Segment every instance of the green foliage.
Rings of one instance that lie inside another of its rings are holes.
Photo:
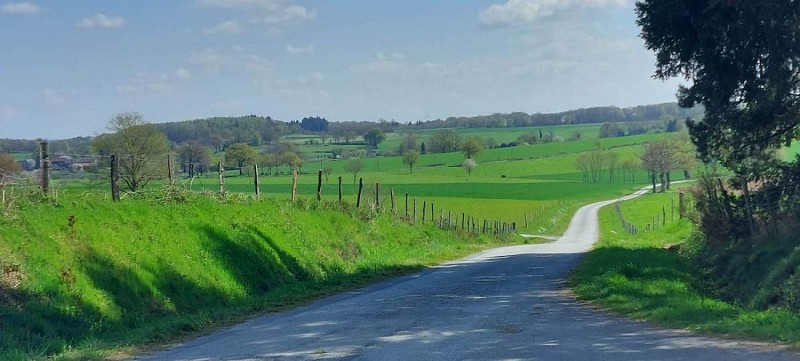
[[[382,130],[378,128],[372,128],[366,132],[363,137],[367,144],[374,148],[377,148],[379,144],[385,140],[386,136]]]
[[[404,153],[402,157],[403,157],[403,163],[407,165],[410,173],[413,173],[413,168],[414,164],[418,161],[419,157],[419,153],[417,151],[413,150],[409,150]]]
[[[598,247],[587,254],[582,263],[573,274],[570,283],[580,298],[620,314],[672,327],[685,328],[711,333],[786,342],[800,346],[800,315],[780,309],[760,311],[718,298],[706,279],[703,271],[694,260],[700,248],[691,223],[686,220],[672,221],[668,210],[667,224],[653,231],[634,236],[626,232],[612,205],[600,210],[601,239]],[[620,204],[625,219],[641,228],[663,213],[664,206],[669,210],[674,199],[677,208],[677,193],[670,192],[648,195]],[[757,277],[742,269],[742,279],[757,284]],[[766,269],[770,263],[747,263],[737,265],[757,264]]]
[[[254,164],[257,161],[258,155],[252,147],[244,143],[236,143],[227,148],[225,152],[225,162],[228,164],[236,164],[241,175],[245,166]]]
[[[96,193],[75,193],[60,196],[58,201],[31,198],[17,203],[11,216],[0,216],[0,313],[4,322],[0,330],[0,359],[33,359],[66,353],[77,359],[106,357],[119,348],[143,343],[163,342],[258,312],[274,310],[338,291],[404,273],[501,244],[496,239],[463,237],[428,226],[412,226],[392,216],[354,209],[332,202],[300,201],[294,204],[273,200],[259,201],[233,196],[218,199],[204,194],[145,192],[116,204]]]
[[[442,129],[433,134],[429,139],[427,145],[427,151],[434,153],[445,153],[459,151],[461,144],[461,136],[454,129]]]
[[[700,153],[704,160],[716,159],[735,171],[739,162],[765,150],[778,148],[795,140],[800,119],[800,99],[796,96],[800,82],[800,74],[796,71],[800,57],[800,31],[796,25],[800,15],[800,8],[792,1],[717,1],[691,2],[676,0],[647,0],[637,2],[638,23],[642,28],[642,36],[648,48],[656,52],[657,64],[655,76],[662,79],[681,77],[687,79],[692,86],[680,88],[679,101],[682,106],[690,107],[700,103],[706,108],[703,121],[692,121],[687,124]],[[734,30],[729,24],[737,24]]]
[[[483,143],[481,139],[477,137],[473,137],[466,140],[461,146],[461,150],[464,154],[466,158],[470,159],[475,156],[482,152],[484,148]]]
[[[93,140],[92,145],[96,152],[102,155],[115,155],[119,158],[120,170],[120,177],[130,191],[135,192],[146,185],[158,175],[164,173],[166,167],[159,167],[158,161],[162,160],[168,150],[168,142],[166,136],[151,124],[146,123],[140,113],[121,113],[114,116],[109,122],[108,129],[114,133],[99,136]]]

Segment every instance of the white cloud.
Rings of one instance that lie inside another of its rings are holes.
[[[213,7],[236,10],[245,10],[251,12],[256,12],[253,20],[256,22],[275,25],[316,19],[316,11],[308,9],[299,5],[293,4],[291,0],[196,0],[195,4],[201,7]]]
[[[229,20],[231,21],[226,21],[212,27],[204,29],[203,32],[207,34],[239,34],[242,30],[241,26],[239,22],[234,20]]]
[[[620,7],[630,3],[630,0],[508,0],[505,4],[493,4],[480,12],[479,19],[482,24],[491,27],[496,27],[509,26],[518,23],[529,23],[541,18],[551,16],[557,12],[575,9],[601,8],[608,7]]]
[[[126,22],[124,18],[120,16],[111,16],[103,14],[99,12],[92,17],[85,18],[80,21],[77,26],[81,28],[89,29],[90,28],[118,28],[123,26]]]
[[[290,44],[286,44],[286,50],[287,54],[292,55],[302,55],[312,53],[314,52],[314,46],[311,44],[304,46],[296,46],[296,47]]]
[[[33,3],[27,2],[22,2],[20,3],[7,3],[1,6],[0,7],[0,12],[8,14],[38,14],[41,10],[39,6]]]
[[[291,5],[276,11],[270,12],[263,16],[257,19],[266,24],[276,25],[293,22],[312,20],[316,18],[316,12],[308,10],[304,7],[296,5]]]
[[[176,70],[175,75],[178,79],[185,80],[191,78],[191,72],[183,67],[180,67]]]

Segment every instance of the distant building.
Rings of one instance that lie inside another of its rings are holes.
[[[88,168],[92,168],[97,166],[97,161],[94,157],[88,156],[84,156],[73,160],[71,164],[71,171],[82,171]]]

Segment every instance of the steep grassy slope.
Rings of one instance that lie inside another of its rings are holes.
[[[485,238],[474,238],[421,225],[412,226],[391,216],[353,210],[343,206],[306,201],[295,204],[242,197],[216,199],[209,195],[153,193],[145,199],[127,199],[115,204],[94,193],[64,194],[56,201],[30,197],[18,200],[0,216],[0,320],[0,359],[25,359],[55,355],[65,359],[97,358],[130,345],[163,341],[248,314],[277,308],[386,277],[404,273],[503,243]]]

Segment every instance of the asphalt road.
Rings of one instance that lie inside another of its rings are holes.
[[[352,360],[800,360],[800,355],[762,344],[727,341],[694,335],[685,331],[669,330],[615,317],[580,304],[564,287],[565,278],[597,238],[597,210],[612,200],[588,205],[577,212],[564,236],[550,244],[517,246],[495,249],[411,275],[322,300],[310,306],[287,312],[265,316],[153,354],[141,356],[139,360],[271,360],[341,359]]]

